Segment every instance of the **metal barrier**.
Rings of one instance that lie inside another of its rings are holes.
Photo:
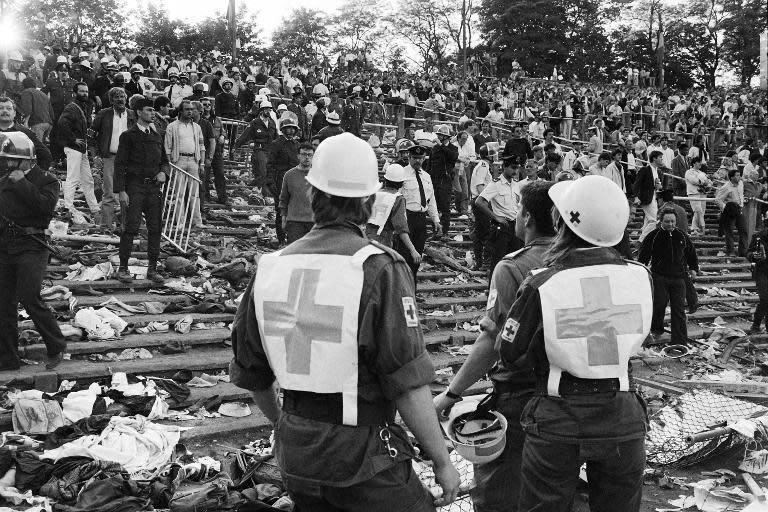
[[[163,223],[162,236],[175,247],[182,252],[187,252],[196,209],[199,208],[199,199],[201,180],[177,166],[171,163],[171,173],[165,187],[165,199],[162,219]]]
[[[220,118],[222,125],[222,132],[225,137],[224,150],[228,152],[230,160],[234,159],[235,142],[243,133],[249,125],[247,122],[233,119],[224,118]]]

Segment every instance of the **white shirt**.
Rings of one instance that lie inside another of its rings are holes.
[[[116,110],[114,110],[112,124],[112,131],[109,150],[111,154],[116,154],[118,150],[119,140],[121,134],[127,130],[127,111],[123,110],[122,115]]]
[[[179,122],[178,132],[179,131],[178,149],[180,153],[194,154],[195,150],[194,122],[187,123],[183,122]]]
[[[501,216],[509,220],[515,220],[517,217],[518,202],[513,191],[516,182],[507,179],[502,175],[499,180],[492,182],[486,186],[480,194],[480,197],[482,197],[490,203],[491,209],[495,215]]]
[[[674,152],[671,148],[667,147],[666,149],[662,149],[661,151],[663,155],[663,162],[665,167],[670,168],[671,168],[671,164],[673,159],[674,159]]]
[[[701,193],[698,188],[700,186],[708,186],[712,183],[705,173],[700,170],[696,170],[695,168],[690,168],[685,172],[686,186],[686,192],[688,196],[703,196],[707,194]]]
[[[427,204],[426,207],[422,207],[418,182],[416,178],[415,170],[409,165],[404,168],[405,174],[405,179],[401,189],[401,193],[406,201],[406,210],[414,212],[428,212],[429,216],[435,224],[439,224],[440,220],[436,205],[434,194],[434,188],[430,176],[422,170],[419,174],[421,178]]]
[[[489,162],[485,160],[482,160],[477,163],[472,172],[472,176],[470,182],[470,192],[473,197],[477,197],[482,192],[478,188],[478,186],[482,185],[484,190],[492,181],[492,175],[490,171],[490,167]]]

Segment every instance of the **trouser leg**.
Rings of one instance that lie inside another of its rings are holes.
[[[669,298],[669,294],[667,280],[664,276],[653,273],[653,311],[651,329],[651,333],[658,334],[664,331],[664,320],[665,312]]]
[[[134,237],[138,234],[142,219],[142,214],[144,199],[144,192],[140,184],[129,182],[125,185],[129,200],[127,211],[123,217],[126,220],[122,230],[120,241],[119,255],[121,268],[127,268],[129,260],[131,256]]]
[[[759,297],[759,302],[755,310],[753,320],[753,326],[759,326],[768,313],[768,273],[763,270],[757,270],[754,274],[757,290]]]
[[[80,178],[80,167],[83,154],[71,148],[64,148],[64,153],[66,157],[66,178],[63,187],[64,204],[67,209],[71,211],[75,211],[74,200],[75,194]]]
[[[427,227],[426,214],[422,212],[407,212],[407,219],[411,241],[415,249],[419,254],[423,254],[427,236]],[[415,282],[419,266],[414,261],[411,255],[402,245],[398,243],[398,252],[403,256],[412,272]]]
[[[440,215],[440,221],[444,237],[447,236],[450,228],[450,202],[452,190],[451,183],[435,185],[434,192],[437,209]]]
[[[669,293],[669,297],[671,313],[671,339],[673,343],[678,343],[682,344],[687,342],[687,328],[685,308],[685,283],[684,279],[679,278],[677,279],[667,279]]]
[[[741,257],[746,257],[748,245],[747,230],[745,219],[743,214],[739,214],[735,219],[735,223],[738,234],[738,255]]]
[[[640,206],[644,213],[644,222],[638,242],[642,242],[646,236],[656,228],[658,207],[658,206],[654,198],[649,204]]]
[[[223,157],[222,152],[223,150],[220,145],[217,145],[211,165],[214,178],[214,184],[217,194],[218,202],[223,204],[227,199],[226,184],[226,180],[224,172]]]
[[[21,363],[18,353],[18,314],[17,310],[18,302],[16,294],[16,276],[18,269],[18,263],[15,256],[8,255],[7,249],[8,239],[2,238],[0,242],[0,288],[3,292],[0,296],[0,367],[11,368],[18,368]]]
[[[473,201],[472,208],[474,219],[472,237],[474,254],[477,264],[481,265],[483,261],[492,259],[488,246],[489,239],[490,219],[481,211],[476,206]]]
[[[161,221],[163,201],[163,195],[160,185],[152,184],[144,184],[145,194],[143,200],[142,211],[144,215],[147,228],[148,240],[148,253],[149,267],[154,268],[158,260],[160,251],[161,227]]]
[[[520,495],[518,505],[518,512],[570,512],[579,480],[579,471],[581,464],[578,445],[561,443],[545,440],[529,433],[526,437],[523,449],[520,473],[521,477]]]
[[[98,202],[95,196],[94,181],[87,154],[81,154],[79,170],[80,176],[79,175],[80,186],[85,198],[90,211],[92,214],[96,214],[100,212]]]
[[[591,512],[639,512],[642,499],[643,478],[646,457],[645,446],[645,440],[641,438],[617,443],[606,443],[600,449],[605,454],[597,459],[587,459],[587,475],[589,490],[589,504]]]
[[[263,188],[266,179],[267,165],[267,152],[264,150],[254,150],[252,157],[252,171],[254,179],[254,186],[260,189]]]
[[[102,158],[103,165],[102,174],[102,203],[101,207],[102,215],[102,226],[109,228],[113,226],[115,210],[118,202],[113,189],[114,179],[114,164],[115,156]]]

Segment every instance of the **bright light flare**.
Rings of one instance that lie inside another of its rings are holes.
[[[0,48],[5,49],[13,48],[20,42],[20,34],[14,22],[8,18],[4,20],[0,21]]]

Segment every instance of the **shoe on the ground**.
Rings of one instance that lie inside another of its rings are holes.
[[[130,283],[133,281],[133,277],[127,268],[119,268],[117,274],[117,279],[121,282],[126,283]]]
[[[164,283],[164,278],[158,273],[156,269],[152,268],[148,269],[148,270],[146,278],[151,281],[155,283],[160,284]]]
[[[59,365],[63,360],[64,353],[61,352],[53,356],[48,356],[45,366],[47,370],[52,370],[59,366]]]
[[[462,214],[456,218],[458,219],[456,220],[468,220],[468,218],[467,214]]]

